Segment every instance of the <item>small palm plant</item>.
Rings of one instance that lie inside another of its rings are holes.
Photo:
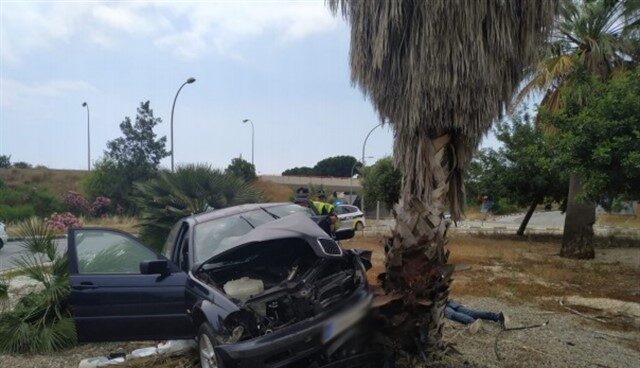
[[[20,273],[35,281],[40,287],[35,289],[24,296],[10,309],[0,312],[0,353],[48,353],[75,344],[77,340],[73,321],[70,312],[68,303],[69,289],[69,279],[68,264],[66,256],[60,255],[56,252],[54,233],[45,223],[36,218],[31,218],[20,225],[19,234],[24,240],[22,245],[26,252],[15,263]],[[0,297],[8,295],[8,284],[0,285]]]
[[[165,240],[171,228],[180,218],[214,209],[222,208],[240,204],[260,201],[262,196],[259,190],[237,176],[214,169],[207,165],[191,165],[179,166],[175,172],[164,171],[160,173],[158,177],[145,182],[136,184],[133,199],[141,212],[140,235],[148,244],[159,248]]]

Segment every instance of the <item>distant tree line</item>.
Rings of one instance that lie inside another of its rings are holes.
[[[356,169],[362,164],[353,156],[342,155],[327,158],[320,161],[313,167],[295,167],[282,172],[282,176],[318,176],[341,177],[351,177],[355,164]]]

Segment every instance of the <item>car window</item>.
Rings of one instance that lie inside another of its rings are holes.
[[[202,262],[234,246],[237,239],[252,230],[255,226],[241,215],[236,215],[228,217],[222,218],[198,224],[194,228],[194,259],[196,263]],[[258,216],[247,215],[257,223],[255,220]],[[269,216],[266,212],[265,215]]]
[[[296,204],[288,204],[284,205],[269,207],[265,209],[265,210],[274,215],[280,218],[288,216],[292,214],[299,213],[303,213],[310,217],[315,215],[310,208],[301,206]]]
[[[346,207],[348,208],[350,213],[355,213],[359,211],[359,209],[357,207],[351,206]]]
[[[75,230],[75,245],[77,257],[78,271],[81,274],[140,274],[139,264],[143,261],[158,259],[158,255],[143,245],[133,238],[124,234],[108,230],[94,229],[90,230]]]
[[[342,206],[337,206],[335,210],[338,215],[349,213],[348,212],[346,208],[347,207]]]

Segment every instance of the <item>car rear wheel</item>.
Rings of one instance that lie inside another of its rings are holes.
[[[214,350],[216,340],[213,336],[212,330],[206,322],[200,326],[199,330],[198,339],[200,362],[201,368],[217,368],[218,365]]]
[[[364,224],[361,222],[357,222],[355,226],[355,230],[360,231],[364,229]]]

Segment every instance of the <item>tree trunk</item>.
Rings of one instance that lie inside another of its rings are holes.
[[[387,242],[386,274],[381,275],[382,285],[386,294],[386,300],[380,310],[383,321],[385,334],[393,341],[393,348],[419,354],[426,360],[438,360],[446,350],[447,346],[442,340],[443,318],[448,295],[453,266],[447,265],[448,253],[445,249],[448,222],[444,220],[444,212],[451,179],[455,163],[455,151],[448,135],[432,138],[425,132],[404,135],[397,134],[395,150],[396,163],[403,175],[401,198],[395,209],[396,224],[392,236]]]
[[[531,217],[537,206],[541,201],[538,197],[532,203],[527,212],[521,223],[517,233],[518,236],[523,236],[526,228]]]
[[[595,222],[595,203],[576,199],[582,189],[582,183],[580,179],[577,175],[572,175],[570,179],[567,208],[560,254],[562,257],[580,259],[591,259],[595,257],[595,253],[593,245],[593,236],[594,238],[593,225]]]

